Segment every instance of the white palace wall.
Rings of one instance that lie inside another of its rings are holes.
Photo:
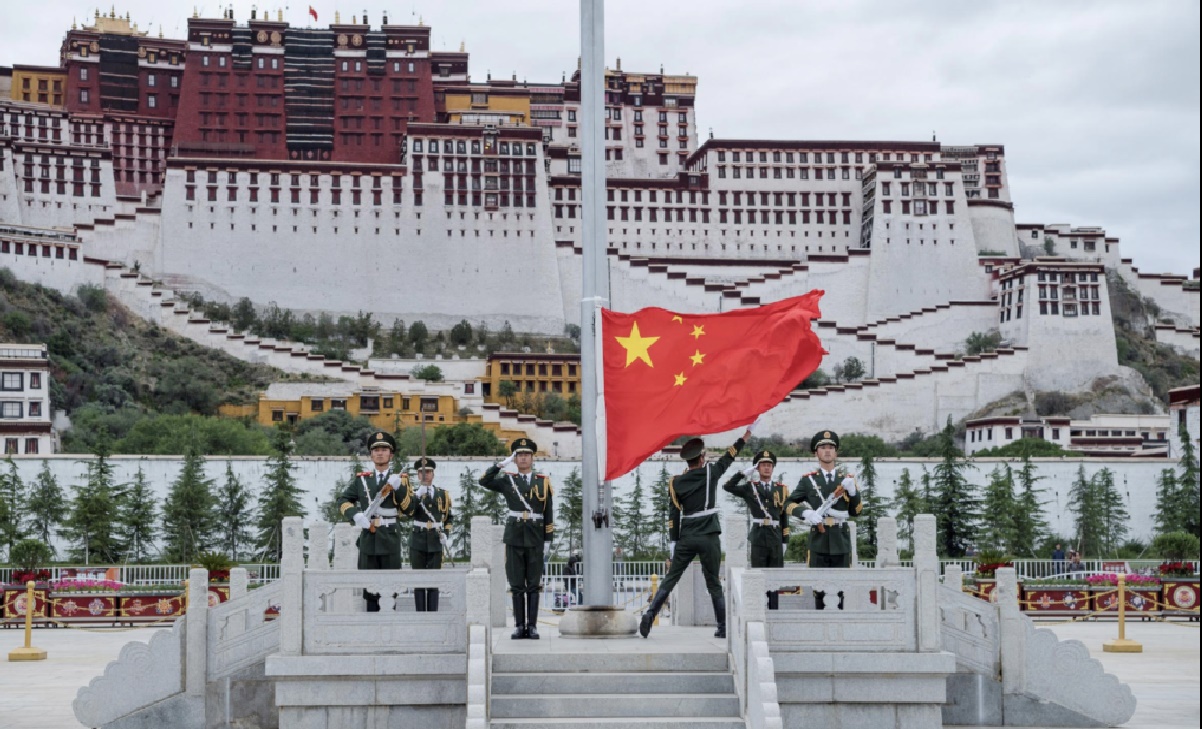
[[[518,208],[480,214],[478,221],[471,210],[442,206],[441,180],[431,175],[425,193],[426,206],[414,207],[412,191],[405,190],[401,205],[392,205],[391,177],[384,177],[383,206],[331,205],[330,175],[320,175],[320,204],[309,205],[309,185],[302,190],[304,203],[184,202],[184,169],[168,169],[165,199],[175,201],[164,208],[158,276],[177,288],[198,290],[210,299],[231,301],[246,295],[256,302],[272,302],[299,313],[352,314],[368,310],[387,326],[393,319],[422,320],[435,329],[449,328],[464,318],[498,329],[508,320],[515,330],[559,334],[563,329],[562,298],[544,202],[538,209]]]
[[[952,302],[940,306],[933,311],[928,308],[907,318],[897,319],[893,317],[883,323],[869,325],[868,330],[880,339],[892,339],[900,343],[912,344],[939,352],[962,353],[965,349],[965,341],[970,333],[977,332],[984,333],[998,329],[996,301],[978,302]]]
[[[1154,532],[1154,510],[1146,507],[1155,500],[1155,480],[1162,469],[1174,467],[1176,463],[1158,459],[1122,458],[1087,458],[1081,459],[1035,458],[1039,475],[1045,477],[1038,486],[1047,490],[1041,496],[1050,533],[1065,536],[1073,534],[1072,514],[1067,510],[1068,492],[1082,464],[1087,478],[1106,467],[1112,471],[1131,516],[1129,538],[1148,540]],[[311,519],[317,516],[320,506],[332,498],[334,488],[343,488],[351,473],[351,458],[296,458],[295,478],[303,490],[302,501]],[[116,456],[111,459],[116,483],[130,482],[140,466],[152,488],[156,504],[162,504],[182,466],[182,456]],[[58,455],[45,458],[14,456],[18,474],[27,485],[34,482],[45,460],[60,486],[69,492],[83,486],[90,456]],[[264,457],[213,457],[206,460],[204,473],[218,485],[224,482],[226,463],[230,464],[236,476],[256,494],[263,488],[266,470]],[[908,469],[916,487],[921,487],[922,470],[933,471],[936,459],[883,459],[876,461],[878,497],[891,499],[904,469]],[[467,469],[473,478],[478,478],[493,460],[482,458],[439,458],[436,483],[452,492],[453,506],[461,501],[459,479]],[[650,510],[650,490],[664,466],[672,476],[684,471],[682,462],[678,458],[655,458],[614,482],[614,494],[625,499],[639,473]],[[561,487],[566,477],[579,467],[579,460],[539,459],[535,468],[549,475],[555,488]],[[782,458],[777,467],[777,475],[791,486],[815,466],[811,459]],[[1013,459],[978,459],[967,477],[980,490],[996,462],[1008,462],[1017,467]],[[729,514],[738,513],[739,502],[725,495],[719,501],[720,509]],[[711,436],[706,439],[711,447],[727,446],[734,436]],[[728,473],[748,466],[750,453],[745,451]],[[52,541],[61,553],[67,545],[57,534]],[[829,420],[820,427],[838,427],[837,422]],[[788,434],[797,437],[807,436],[808,431]],[[858,466],[854,460],[849,465],[854,472]]]

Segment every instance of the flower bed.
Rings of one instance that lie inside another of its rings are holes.
[[[1025,582],[1022,586],[1022,607],[1024,612],[1048,616],[1068,616],[1086,614],[1092,607],[1090,587],[1083,581],[1055,580]]]
[[[1150,615],[1160,611],[1161,581],[1160,577],[1132,574],[1124,575],[1126,611]],[[1087,577],[1093,596],[1094,610],[1100,612],[1117,612],[1119,601],[1117,589],[1118,574],[1100,574]]]

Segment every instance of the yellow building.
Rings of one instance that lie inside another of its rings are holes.
[[[427,427],[451,426],[461,423],[480,424],[504,442],[523,436],[525,432],[501,428],[497,423],[485,422],[480,414],[460,415],[458,399],[448,394],[408,394],[369,387],[358,387],[345,383],[279,383],[270,386],[260,397],[257,405],[222,405],[218,411],[225,417],[252,417],[260,426],[271,427],[285,423],[294,424],[333,410],[344,410],[354,416],[364,416],[374,427],[390,432],[398,432],[405,428],[420,425],[424,416]]]
[[[440,88],[435,100],[437,118],[447,123],[476,125],[487,124],[528,126],[531,122],[530,89],[512,82],[492,82],[484,84],[468,84]]]
[[[12,70],[11,95],[12,100],[58,106],[64,106],[67,82],[66,70],[56,67],[25,65],[14,65]]]
[[[501,382],[512,381],[516,387],[516,394],[555,394],[566,400],[580,395],[580,356],[575,354],[520,353],[494,353],[488,357],[483,383],[483,395],[486,401],[507,405],[506,399],[501,393]]]

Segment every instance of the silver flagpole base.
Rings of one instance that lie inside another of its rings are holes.
[[[558,629],[559,635],[566,638],[593,639],[613,639],[636,638],[637,622],[634,614],[618,606],[586,606],[574,606],[566,611],[561,618]]]

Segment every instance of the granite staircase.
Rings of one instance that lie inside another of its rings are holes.
[[[494,653],[492,657],[490,725],[494,729],[545,729],[549,727],[578,727],[584,729],[682,729],[687,726],[702,729],[746,729],[727,653],[598,653]]]

